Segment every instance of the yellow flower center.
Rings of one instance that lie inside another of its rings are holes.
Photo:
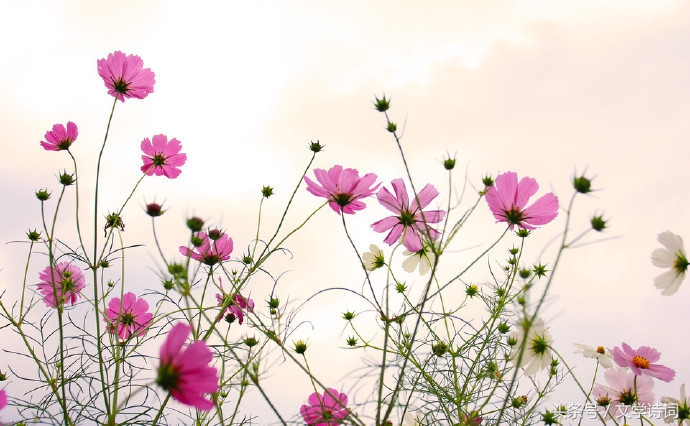
[[[601,354],[605,354],[605,348],[602,346],[598,346],[596,350],[597,353]]]
[[[632,359],[633,364],[638,367],[644,369],[646,369],[650,367],[650,361],[643,357],[639,355],[635,355]]]

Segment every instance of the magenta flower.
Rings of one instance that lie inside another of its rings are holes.
[[[433,185],[427,184],[410,203],[404,181],[399,178],[392,181],[392,185],[395,192],[395,197],[384,187],[378,192],[377,196],[379,203],[396,215],[377,221],[371,225],[374,231],[381,232],[390,231],[384,240],[387,244],[392,245],[402,237],[404,245],[409,252],[418,252],[423,249],[421,235],[434,240],[440,235],[438,231],[428,226],[429,223],[437,223],[443,220],[445,212],[441,210],[433,210],[421,211],[426,207],[438,196],[438,192]]]
[[[233,296],[227,295],[216,294],[216,298],[218,302],[218,306],[222,306],[224,302],[224,298],[231,298],[232,300],[223,313],[218,318],[218,322],[224,316],[228,322],[232,323],[237,319],[240,326],[243,322],[244,318],[244,310],[253,311],[255,305],[253,300],[250,298],[246,298],[238,293]]]
[[[77,267],[66,262],[61,262],[52,267],[48,265],[39,275],[41,282],[37,284],[38,290],[43,296],[44,303],[49,307],[55,308],[59,305],[68,304],[74,305],[76,302],[81,290],[85,287],[85,281],[81,270]]]
[[[490,209],[496,219],[496,222],[507,222],[511,231],[515,225],[525,229],[531,230],[540,225],[544,225],[552,221],[558,215],[558,198],[552,193],[548,193],[539,198],[530,207],[525,207],[530,197],[536,193],[539,187],[534,178],[523,177],[518,184],[516,172],[506,172],[497,177],[494,185],[490,187],[485,196]]]
[[[0,410],[6,407],[8,402],[7,399],[7,395],[5,390],[0,390]]]
[[[144,163],[141,168],[142,172],[149,176],[155,175],[159,176],[164,175],[172,180],[181,174],[181,170],[178,168],[185,164],[187,157],[185,153],[179,153],[182,147],[179,140],[172,138],[169,142],[166,135],[161,134],[153,136],[153,144],[147,137],[142,141],[141,148],[145,155],[141,155]]]
[[[349,412],[346,406],[348,399],[346,395],[332,388],[328,388],[323,395],[317,392],[311,394],[308,399],[309,405],[301,405],[300,412],[307,426],[332,426],[343,423],[344,419],[348,416]]]
[[[195,236],[201,240],[201,245],[192,249],[185,246],[180,246],[179,249],[183,255],[194,259],[207,265],[212,266],[218,263],[229,259],[233,248],[233,240],[225,233],[220,234],[218,238],[212,241],[205,232],[200,232]]]
[[[51,131],[46,132],[44,137],[46,141],[41,141],[41,145],[46,150],[57,151],[64,150],[68,150],[71,145],[78,137],[78,129],[76,124],[70,121],[68,122],[66,127],[61,124],[55,124]]]
[[[169,332],[166,340],[160,348],[160,366],[158,367],[156,383],[170,393],[172,397],[181,403],[195,407],[200,410],[209,411],[214,407],[214,402],[210,399],[204,398],[204,394],[211,394],[218,391],[218,373],[216,368],[209,365],[213,357],[211,350],[206,346],[206,342],[202,340],[193,341],[187,347],[183,349],[184,344],[192,329],[190,325],[183,323],[176,323]]]
[[[620,367],[615,367],[606,370],[604,374],[608,385],[595,384],[592,391],[598,407],[605,419],[620,419],[635,414],[634,406],[640,407],[643,406],[649,408],[654,403],[655,397],[652,391],[654,383],[652,377],[637,376],[632,372]]]
[[[108,55],[107,59],[98,59],[97,64],[98,72],[108,89],[108,94],[124,102],[126,98],[132,98],[143,99],[154,91],[153,87],[155,83],[155,75],[150,68],[143,68],[143,61],[138,55],[126,55],[119,50]]]
[[[110,300],[104,321],[106,321],[110,333],[117,334],[120,339],[125,340],[136,334],[141,337],[145,334],[152,321],[153,314],[148,312],[149,306],[147,302],[142,298],[137,298],[134,293],[129,292],[124,294],[122,300],[116,297]]]
[[[613,356],[614,362],[622,367],[630,367],[634,374],[638,376],[643,375],[651,376],[663,381],[670,382],[675,377],[675,371],[665,366],[654,363],[660,359],[660,354],[657,350],[650,347],[644,346],[634,350],[627,344],[623,341],[621,349],[617,347],[609,349]]]
[[[359,200],[370,196],[374,194],[380,185],[380,183],[373,187],[372,186],[377,178],[376,174],[370,173],[360,178],[357,170],[349,168],[345,169],[340,165],[336,165],[327,171],[323,169],[315,169],[314,174],[320,185],[314,182],[306,176],[303,177],[307,185],[307,190],[314,195],[325,198],[329,201],[329,206],[337,213],[353,214],[357,211],[364,209],[367,205]]]

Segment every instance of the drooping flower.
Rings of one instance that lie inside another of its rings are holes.
[[[138,55],[127,55],[119,51],[115,51],[106,58],[97,60],[97,66],[98,72],[108,89],[108,94],[123,102],[128,98],[133,98],[142,99],[154,92],[155,75],[150,68],[143,68],[143,61]]]
[[[364,268],[368,271],[372,271],[380,268],[385,265],[385,260],[383,252],[377,245],[371,244],[368,252],[364,252],[362,255],[363,264]]]
[[[203,396],[218,391],[219,386],[217,369],[209,365],[213,357],[211,350],[206,346],[206,342],[202,340],[193,341],[183,349],[184,344],[192,329],[190,325],[183,323],[176,323],[169,332],[166,340],[160,348],[160,364],[157,371],[156,383],[170,393],[172,397],[181,403],[195,407],[200,410],[209,411],[214,407],[214,401]]]
[[[548,368],[552,360],[552,350],[551,348],[553,341],[552,337],[543,319],[536,317],[532,322],[531,326],[527,332],[528,319],[524,319],[517,323],[517,330],[511,332],[508,337],[510,342],[515,342],[510,355],[511,361],[519,367],[524,367],[526,376],[530,376],[543,369]],[[524,352],[518,364],[518,360],[523,340],[526,340],[525,345]]]
[[[396,215],[374,222],[371,226],[375,232],[383,232],[390,231],[384,240],[390,246],[402,238],[403,245],[411,252],[417,252],[423,249],[422,235],[432,240],[437,239],[440,233],[427,224],[441,222],[445,215],[445,211],[439,210],[424,210],[439,193],[433,185],[427,184],[410,203],[404,181],[399,178],[392,181],[395,197],[390,193],[388,189],[384,187],[378,192],[377,196],[379,203]]]
[[[345,169],[340,165],[336,165],[327,171],[323,169],[314,169],[314,174],[319,184],[304,176],[308,191],[316,196],[323,197],[327,199],[331,208],[337,213],[353,214],[357,211],[364,209],[367,205],[359,199],[368,197],[374,194],[380,185],[380,183],[372,187],[377,178],[376,174],[369,173],[360,178],[357,170],[349,168]]]
[[[43,296],[44,303],[49,307],[55,308],[59,305],[67,304],[74,305],[76,302],[81,290],[85,287],[85,282],[82,271],[77,267],[67,262],[60,262],[55,265],[46,267],[39,275],[40,282],[37,285],[39,291]]]
[[[201,241],[201,245],[192,249],[185,246],[180,246],[179,249],[183,255],[194,259],[207,265],[211,266],[229,259],[233,249],[233,240],[226,233],[222,233],[219,238],[212,241],[205,232],[200,232],[196,235]]]
[[[141,168],[142,172],[149,176],[155,175],[159,176],[163,175],[171,179],[178,177],[181,172],[180,167],[185,164],[187,157],[185,153],[180,153],[181,147],[180,141],[174,138],[168,141],[166,135],[160,134],[153,136],[153,144],[147,137],[142,141],[141,148],[145,155],[142,155],[143,165]]]
[[[323,395],[317,392],[311,394],[308,399],[308,405],[301,405],[300,412],[307,426],[332,426],[342,424],[344,420],[348,415],[349,411],[346,407],[348,400],[346,394],[340,393],[336,390],[329,387]]]
[[[425,244],[422,249],[416,252],[411,252],[406,249],[403,251],[403,255],[407,257],[402,264],[403,270],[409,273],[414,272],[419,267],[419,274],[424,275],[430,271],[435,261],[435,254]]]
[[[599,346],[595,348],[587,345],[575,343],[573,344],[578,348],[574,353],[579,353],[587,358],[596,359],[603,368],[611,368],[613,365],[613,356],[607,349],[602,346]]]
[[[70,121],[68,122],[66,127],[61,124],[55,124],[51,131],[47,131],[44,136],[45,140],[40,142],[41,146],[46,150],[55,151],[68,150],[71,145],[78,137],[78,128],[76,124]]]
[[[530,230],[534,229],[538,226],[551,222],[558,215],[558,198],[552,193],[548,193],[542,196],[531,205],[526,207],[530,197],[536,193],[539,187],[534,178],[523,177],[518,184],[516,172],[506,172],[497,177],[494,185],[489,188],[485,196],[490,209],[497,222],[506,222],[511,230],[516,226]]]
[[[141,337],[145,334],[153,318],[153,314],[148,312],[149,306],[147,302],[142,298],[137,298],[134,293],[128,292],[123,295],[122,299],[115,297],[109,302],[104,319],[107,323],[109,332],[117,335],[119,339],[125,340],[136,334]]]
[[[226,297],[232,299],[222,315],[219,314],[218,321],[224,317],[230,322],[234,322],[235,318],[238,320],[238,324],[242,325],[244,318],[244,310],[253,311],[255,305],[253,300],[250,298],[246,298],[238,293],[233,296],[228,294],[224,295],[220,294],[216,294],[216,298],[219,306],[223,305]]]
[[[670,368],[660,364],[655,364],[660,358],[660,353],[655,349],[647,346],[643,346],[634,350],[626,343],[622,342],[622,348],[616,347],[610,350],[613,354],[614,362],[622,367],[629,367],[636,376],[647,375],[669,383],[675,377],[675,371]]]
[[[654,281],[656,287],[662,290],[662,295],[671,295],[675,293],[684,279],[686,271],[690,265],[684,247],[682,237],[668,231],[658,234],[658,242],[662,244],[665,248],[659,248],[654,250],[651,257],[653,265],[664,268],[669,268],[669,270],[656,277]]]
[[[677,421],[678,426],[686,425],[690,425],[690,398],[687,397],[685,384],[681,384],[681,390],[680,399],[676,399],[671,397],[662,397],[660,402],[670,405],[674,405],[676,409],[675,412],[669,409],[665,410],[665,414],[664,419],[665,423],[676,423]]]
[[[655,397],[652,391],[654,384],[652,377],[637,376],[632,372],[624,368],[618,367],[606,369],[605,374],[607,385],[595,384],[592,393],[597,403],[597,407],[601,412],[605,419],[621,419],[634,414],[633,406],[642,407],[650,407],[654,402]]]

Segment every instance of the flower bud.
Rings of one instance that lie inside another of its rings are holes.
[[[63,173],[59,175],[59,182],[64,186],[69,186],[75,183],[74,174],[70,174],[65,171]]]
[[[487,188],[492,186],[494,185],[494,181],[491,176],[486,175],[488,176],[483,177],[482,182]]]
[[[312,152],[317,153],[323,150],[324,146],[325,145],[321,145],[319,140],[315,141],[317,142],[310,141],[310,143],[309,148]]]
[[[343,319],[350,321],[355,317],[355,313],[350,311],[346,311],[348,312],[343,313]]]
[[[301,355],[305,353],[307,349],[307,345],[303,340],[299,340],[294,343],[294,346],[295,344],[294,350],[296,353]]]
[[[273,187],[269,186],[264,186],[261,191],[262,195],[264,198],[268,198],[274,194],[274,190]]]
[[[203,220],[197,217],[193,217],[189,219],[186,222],[187,227],[193,232],[199,232],[202,230],[204,222]]]
[[[164,211],[163,212],[162,207],[161,205],[154,202],[155,203],[150,203],[146,205],[146,214],[152,217],[157,217],[162,215]]]
[[[600,215],[598,216],[593,216],[591,219],[591,225],[594,230],[598,232],[599,232],[603,231],[606,227],[607,223],[608,222],[602,218],[604,217]]]
[[[46,190],[48,189],[41,189],[37,191],[36,190],[35,196],[41,201],[45,201],[49,199],[51,194]]]
[[[27,236],[30,241],[35,242],[39,240],[40,240],[41,235],[42,234],[34,229],[33,231],[31,230],[27,232]]]
[[[433,345],[432,346],[432,350],[433,354],[440,357],[444,355],[448,350],[448,345],[444,342],[440,341]]]
[[[390,107],[390,100],[386,99],[385,94],[384,95],[381,99],[375,97],[376,101],[374,103],[375,109],[380,112],[384,112],[388,110]]]
[[[356,346],[357,342],[357,340],[353,335],[352,337],[348,337],[347,341],[347,345],[353,347],[351,346]]]
[[[474,284],[470,284],[472,285],[467,286],[465,291],[467,296],[472,297],[473,297],[478,294],[478,286]]]
[[[250,348],[258,344],[258,340],[254,337],[248,337],[244,339],[244,343]]]
[[[456,159],[454,158],[450,158],[450,157],[446,159],[445,159],[443,164],[445,169],[447,170],[451,170],[454,169],[456,163]]]
[[[218,229],[212,229],[208,231],[207,235],[209,239],[214,241],[219,239],[222,235],[223,233]]]
[[[580,193],[585,194],[591,192],[591,180],[583,176],[579,176],[581,177],[577,177],[573,178],[573,185],[576,191]]]
[[[390,132],[392,133],[396,132],[397,128],[397,126],[396,124],[392,122],[388,122],[386,129]]]

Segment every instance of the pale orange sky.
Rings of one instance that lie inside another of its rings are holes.
[[[688,137],[690,133],[690,3],[683,1],[605,1],[367,2],[213,2],[192,6],[179,2],[120,2],[110,11],[90,2],[24,3],[0,1],[0,123],[6,160],[0,172],[0,242],[22,239],[26,229],[39,225],[35,189],[53,185],[56,172],[70,166],[67,157],[43,151],[38,142],[53,123],[75,121],[81,133],[73,151],[84,161],[81,174],[92,172],[111,103],[96,72],[96,60],[115,50],[138,54],[156,74],[155,92],[144,101],[131,100],[117,106],[104,174],[111,180],[100,206],[114,209],[139,176],[140,139],[162,132],[181,140],[189,159],[179,180],[147,179],[128,211],[126,236],[132,244],[149,238],[148,220],[137,209],[153,196],[170,204],[165,240],[171,256],[186,234],[176,224],[193,212],[225,227],[235,240],[238,253],[251,240],[260,186],[276,185],[272,217],[285,202],[308,157],[307,141],[320,139],[327,147],[314,164],[325,169],[337,164],[379,174],[385,185],[404,172],[382,117],[371,108],[372,98],[385,92],[394,101],[390,116],[406,129],[403,141],[418,186],[430,182],[445,189],[441,159],[449,152],[458,157],[457,186],[468,168],[468,179],[478,185],[482,175],[510,170],[536,178],[544,191],[554,191],[565,203],[573,174],[586,168],[599,191],[575,204],[578,230],[595,211],[612,220],[605,236],[617,238],[567,253],[544,316],[550,323],[559,350],[579,365],[570,344],[653,346],[662,352],[662,361],[679,372],[675,382],[656,386],[657,399],[666,394],[677,397],[679,385],[690,380],[690,346],[683,343],[690,289],[688,282],[673,297],[663,297],[651,284],[660,271],[648,260],[659,232],[668,229],[690,239],[690,203],[681,188],[690,180]],[[277,265],[291,272],[285,276],[283,294],[300,301],[324,286],[358,286],[360,279],[354,256],[343,241],[338,217],[324,210],[291,245],[295,260]],[[343,351],[338,314],[300,335],[339,360],[356,359],[360,353]],[[485,205],[476,214],[477,225],[459,238],[457,249],[474,246],[500,234],[503,228],[493,224]],[[24,254],[14,244],[0,246],[0,284],[9,288],[21,273]],[[383,213],[372,198],[370,211],[352,220],[360,250],[383,239],[367,229]],[[308,397],[308,381],[290,378],[307,393],[275,396],[285,411],[297,407]],[[305,191],[300,191],[294,223],[320,203]],[[327,368],[332,361],[314,359],[312,367],[335,382],[343,375]],[[552,236],[563,223],[561,219],[542,234]],[[338,313],[348,307],[321,306],[321,310]],[[140,269],[134,276],[144,281],[153,277]],[[442,265],[442,273],[452,274],[454,264]],[[352,265],[348,274],[340,270],[343,264]],[[265,288],[253,292],[262,301]]]

